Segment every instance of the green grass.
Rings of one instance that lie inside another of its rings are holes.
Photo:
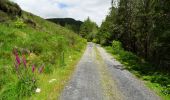
[[[68,82],[70,78],[71,75],[72,77],[72,74],[78,61],[81,56],[81,54],[85,51],[83,50],[80,52],[76,52],[69,56],[71,57],[66,59],[67,63],[66,61],[66,66],[64,67],[62,67],[55,69],[53,73],[49,75],[44,75],[46,74],[41,75],[39,79],[40,79],[39,82],[39,88],[43,91],[41,92],[36,94],[30,99],[33,100],[42,100],[42,98],[45,99],[49,100],[53,100],[57,98],[59,99],[59,97],[64,88],[64,87]],[[56,79],[56,81],[54,81],[51,83],[48,82],[52,79]]]
[[[112,54],[115,58],[123,64],[125,68],[126,69],[130,71],[134,74],[139,78],[145,81],[146,85],[147,86],[153,90],[161,97],[165,100],[170,100],[170,76],[169,74],[164,72],[157,69],[151,64],[144,60],[145,59],[140,58],[132,53],[124,50],[121,45],[121,43],[117,41],[113,41],[112,48],[111,46],[105,47],[108,52]]]
[[[15,61],[12,52],[14,48],[17,48],[20,54],[25,51],[28,66],[35,64],[37,70],[42,64],[46,65],[43,74],[37,75],[38,80],[37,81],[38,85],[37,87],[41,88],[41,92],[38,94],[34,93],[32,96],[26,97],[22,97],[21,99],[25,98],[28,99],[30,98],[34,100],[50,99],[57,98],[61,92],[65,84],[68,80],[74,70],[75,65],[81,56],[86,45],[86,40],[81,38],[73,32],[60,26],[53,23],[47,21],[37,16],[33,15],[29,13],[23,12],[22,18],[15,19],[6,21],[0,24],[0,99],[10,100],[16,98],[17,93],[16,90],[16,85],[19,80],[17,77],[15,70],[14,61]],[[53,79],[53,78],[57,80],[53,83],[49,84],[49,80]],[[26,22],[26,20],[30,20],[32,22]]]

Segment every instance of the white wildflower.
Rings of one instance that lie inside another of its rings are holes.
[[[38,87],[35,92],[38,93],[42,92],[41,91],[40,87],[39,89]]]

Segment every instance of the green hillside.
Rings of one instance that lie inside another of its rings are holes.
[[[0,1],[0,100],[5,100],[26,99],[31,98],[35,100],[42,100],[42,98],[47,99],[55,99],[59,95],[65,84],[68,80],[74,68],[74,66],[81,56],[86,44],[86,40],[83,39],[71,31],[63,27],[50,22],[32,14],[22,11],[17,4],[12,3],[5,0]],[[42,91],[39,93],[35,92],[38,87]],[[55,84],[49,82],[52,79]],[[18,64],[18,57],[20,61]],[[41,73],[39,72],[41,69]]]
[[[67,28],[74,31],[74,32],[79,33],[80,33],[80,28],[83,23],[82,21],[78,21],[72,18],[53,18],[49,19],[46,20],[48,20],[55,23]]]

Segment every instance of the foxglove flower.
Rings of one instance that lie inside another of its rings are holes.
[[[16,61],[20,66],[21,63],[18,53],[17,49],[15,49],[14,48],[13,53],[15,56]]]
[[[21,63],[20,59],[18,54],[16,55],[15,55],[17,63],[20,65]]]
[[[32,68],[32,72],[36,71],[35,70],[35,65],[33,65]]]

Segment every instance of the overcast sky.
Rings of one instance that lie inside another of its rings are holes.
[[[111,0],[11,0],[19,4],[22,9],[24,10],[32,13],[42,17],[45,18],[64,18],[68,17],[83,21],[89,16],[89,17],[99,25],[101,24],[101,23],[105,18],[109,11],[109,9],[111,5]]]

